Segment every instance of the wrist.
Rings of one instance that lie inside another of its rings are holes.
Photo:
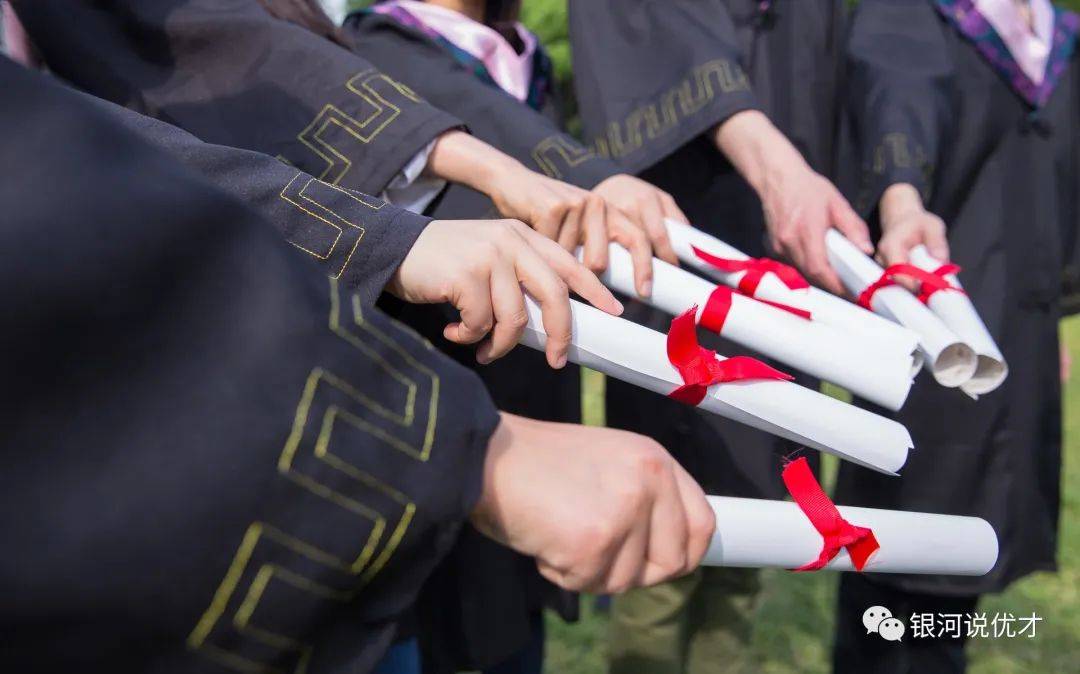
[[[918,191],[913,185],[906,183],[896,183],[888,187],[883,193],[879,203],[879,217],[882,229],[887,229],[895,223],[909,216],[924,212],[921,196]]]
[[[525,175],[533,173],[525,165],[515,159],[498,152],[496,156],[491,156],[481,163],[470,187],[475,190],[486,195],[497,205],[504,204],[508,200],[504,197],[515,184],[519,187],[525,183],[517,182],[532,176]]]
[[[506,176],[525,168],[521,163],[461,130],[445,132],[437,141],[430,157],[427,172],[431,175],[466,186],[490,196],[497,191],[500,183]]]
[[[770,184],[781,181],[792,172],[809,170],[809,166],[799,152],[762,112],[754,110],[749,110],[735,114],[717,127],[714,132],[714,142],[719,150],[724,154],[760,197],[767,191]]]
[[[500,539],[502,533],[498,515],[499,509],[495,486],[497,468],[512,443],[513,427],[516,417],[500,411],[498,424],[488,443],[483,468],[481,493],[470,515],[470,520],[476,528],[492,538]]]

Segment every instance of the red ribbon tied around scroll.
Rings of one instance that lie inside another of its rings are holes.
[[[767,273],[774,273],[790,290],[796,290],[810,288],[809,284],[795,268],[769,258],[750,258],[742,260],[723,258],[711,254],[696,247],[692,246],[692,250],[697,257],[718,270],[727,273],[746,272],[738,284],[739,291],[750,296],[754,296],[761,281]]]
[[[880,547],[871,529],[854,525],[845,520],[815,478],[806,459],[801,457],[786,465],[782,473],[782,479],[793,499],[824,539],[823,547],[817,559],[796,569],[796,571],[815,571],[821,569],[837,555],[841,548],[846,548],[855,570],[861,571],[873,553]]]
[[[717,286],[710,294],[702,311],[698,322],[701,326],[720,335],[732,306],[734,291],[726,286]],[[791,313],[806,320],[811,320],[811,313],[801,309],[783,304],[757,298],[749,298],[745,301],[757,301]]]
[[[924,304],[928,303],[932,295],[943,290],[949,290],[964,293],[963,289],[953,285],[945,277],[949,275],[958,273],[961,269],[958,265],[948,263],[942,265],[932,272],[920,268],[910,264],[898,264],[892,265],[885,269],[881,277],[869,286],[859,295],[858,304],[871,311],[871,303],[874,295],[878,290],[896,284],[896,276],[902,276],[910,277],[920,282],[920,290],[918,298]]]
[[[697,309],[696,305],[672,321],[667,340],[667,352],[669,360],[682,377],[684,384],[668,395],[677,401],[696,406],[705,398],[709,386],[719,383],[756,379],[793,380],[792,376],[777,370],[756,359],[742,356],[718,360],[714,351],[701,347],[697,341],[695,316]]]

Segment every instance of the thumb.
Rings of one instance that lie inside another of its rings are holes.
[[[946,231],[943,223],[938,222],[933,226],[928,227],[924,237],[927,250],[931,255],[939,260],[946,261],[950,260],[950,254]]]
[[[873,254],[874,249],[867,225],[854,210],[843,196],[839,192],[834,193],[830,202],[830,211],[833,226],[843,234],[858,248],[867,255]]]

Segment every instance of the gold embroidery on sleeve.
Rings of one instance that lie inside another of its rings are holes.
[[[745,73],[738,64],[726,59],[718,59],[703,64],[694,68],[684,80],[664,93],[656,100],[648,102],[630,113],[623,120],[611,122],[603,135],[594,139],[595,152],[602,156],[621,158],[641,149],[647,141],[655,140],[679,126],[679,122],[688,118],[699,112],[720,94],[749,90],[749,82]]]
[[[564,175],[562,168],[572,168],[597,156],[595,152],[578,143],[564,134],[556,134],[543,139],[535,146],[531,153],[533,159],[537,166],[548,176],[557,179],[562,179]]]
[[[915,169],[922,174],[924,187],[921,192],[924,203],[929,201],[935,170],[935,166],[922,146],[911,139],[907,134],[900,132],[892,132],[883,135],[871,154],[870,165],[864,167],[859,180],[859,186],[854,205],[859,212],[870,212],[877,206],[872,202],[881,195],[874,192],[880,189],[880,178],[887,175],[892,168]]]
[[[410,88],[371,68],[358,74],[345,83],[345,87],[359,99],[358,109],[350,114],[331,104],[325,105],[312,121],[298,135],[298,140],[325,163],[317,178],[337,185],[351,169],[350,149],[357,144],[368,145],[401,114],[402,108],[391,100],[403,98],[414,103],[421,100]]]
[[[365,319],[357,295],[343,308],[337,282],[331,279],[329,329],[375,363],[386,378],[401,384],[392,400],[374,400],[359,388],[319,366],[313,369],[303,389],[290,433],[278,461],[278,473],[349,516],[358,516],[370,523],[370,532],[357,553],[346,556],[330,552],[265,522],[253,522],[248,528],[210,604],[187,639],[188,646],[232,670],[254,674],[304,674],[311,657],[312,646],[269,624],[263,606],[271,593],[290,598],[291,611],[315,610],[326,602],[342,603],[353,600],[392,557],[415,515],[416,505],[403,491],[389,485],[333,449],[333,438],[346,431],[365,433],[373,442],[410,461],[428,461],[436,432],[440,383],[438,374],[415,358],[401,343],[407,339],[431,348],[428,343],[404,328],[391,336]],[[355,538],[355,528],[342,538],[345,543]],[[322,568],[318,582],[309,574]],[[383,348],[374,348],[369,341],[374,338]],[[334,578],[347,587],[335,587]]]
[[[345,246],[349,251],[338,268],[330,271],[329,276],[338,279],[348,266],[366,231],[361,223],[346,217],[327,205],[333,198],[335,194],[342,195],[372,210],[379,211],[386,203],[307,176],[299,172],[282,190],[280,197],[301,211],[326,224],[330,230],[301,237],[295,232],[287,232],[287,240],[294,246],[323,261],[328,261],[334,253],[342,239],[346,239]]]

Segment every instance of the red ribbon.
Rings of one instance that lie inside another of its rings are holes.
[[[698,323],[703,327],[719,335],[726,320],[731,307],[733,291],[725,286],[717,286],[710,295],[703,309]],[[669,355],[670,351],[670,332],[669,334]]]
[[[922,303],[926,304],[934,293],[944,290],[951,290],[963,293],[963,289],[953,285],[945,278],[946,275],[958,273],[961,269],[958,265],[947,263],[932,272],[927,271],[910,264],[898,264],[892,265],[885,269],[882,276],[864,290],[858,298],[858,304],[871,311],[871,304],[873,296],[878,290],[896,284],[896,276],[907,276],[915,279],[921,283],[918,298]]]
[[[686,404],[697,405],[705,398],[709,386],[718,383],[755,379],[793,380],[792,376],[777,370],[756,359],[742,356],[729,358],[722,361],[716,359],[716,352],[700,346],[697,341],[695,317],[697,310],[696,305],[672,321],[667,340],[667,352],[669,360],[682,377],[684,384],[668,395],[672,398]]]
[[[726,286],[717,286],[710,295],[703,309],[698,321],[699,325],[717,334],[721,333],[732,305],[734,291]],[[780,303],[758,298],[752,298],[747,301],[757,301],[791,313],[806,320],[811,320],[811,313],[802,309]]]
[[[728,259],[719,257],[692,246],[693,251],[697,257],[720,271],[727,273],[746,272],[738,284],[739,291],[746,295],[753,296],[766,273],[773,273],[791,290],[810,288],[809,284],[801,274],[794,268],[769,258],[750,258],[743,260]]]
[[[755,298],[754,299],[759,302],[769,305],[793,314],[805,320],[812,320],[812,316],[811,312],[806,310],[785,304],[761,298]]]
[[[793,499],[824,539],[823,547],[817,559],[794,570],[813,571],[821,569],[836,556],[841,548],[846,548],[855,570],[861,571],[872,554],[880,547],[871,529],[852,525],[844,519],[834,504],[825,493],[811,471],[806,459],[801,457],[786,465],[782,473],[782,478]]]

